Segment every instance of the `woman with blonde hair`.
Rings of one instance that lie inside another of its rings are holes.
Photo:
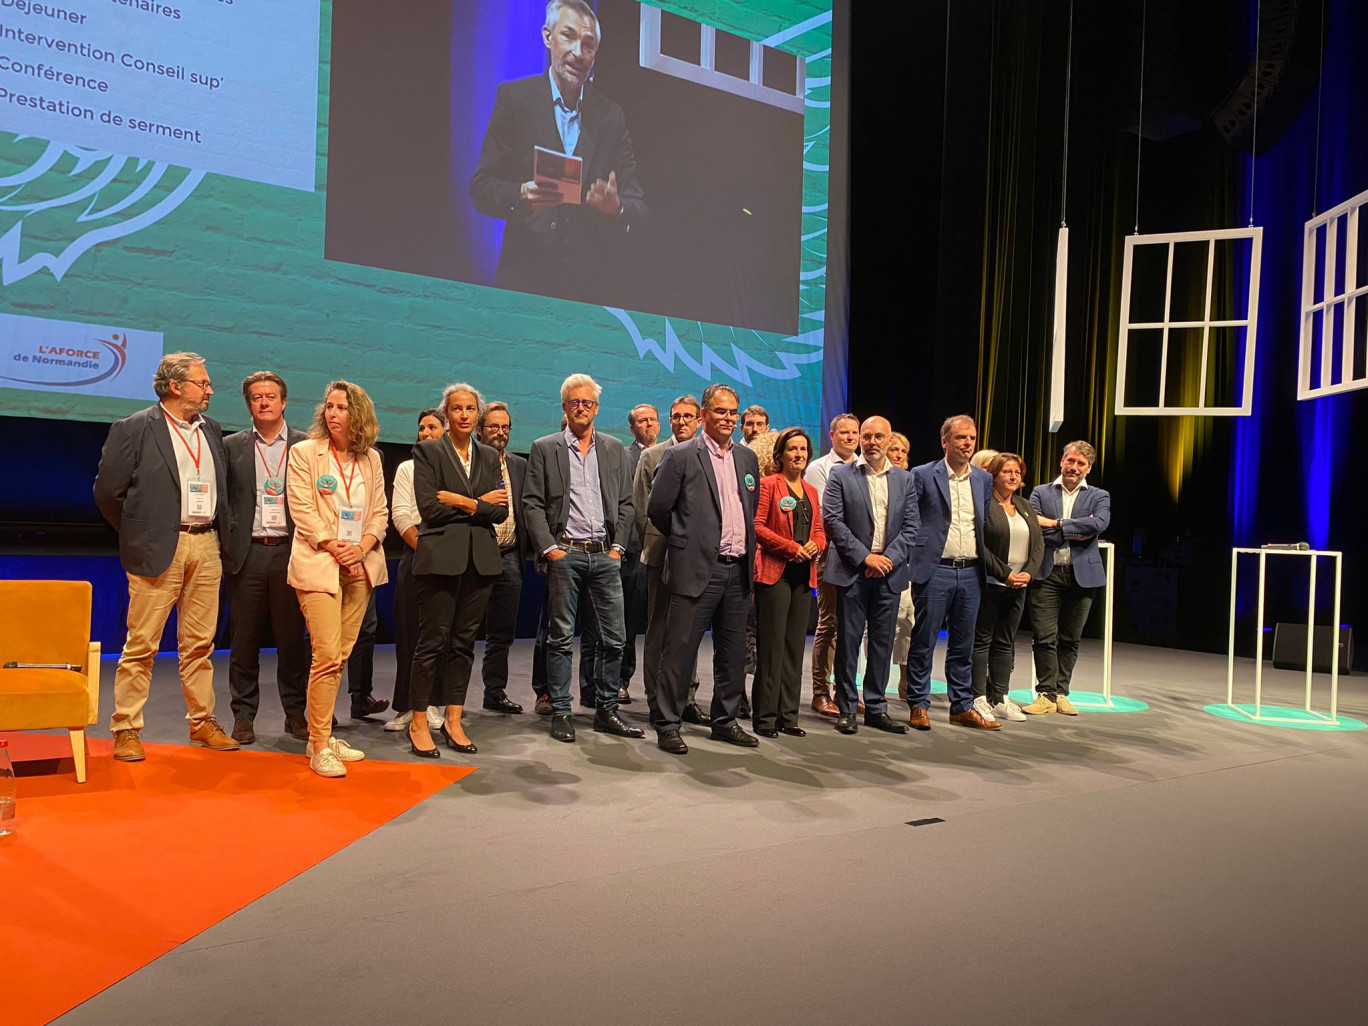
[[[339,680],[358,634],[373,589],[389,580],[382,548],[388,516],[381,457],[374,447],[379,431],[372,402],[362,387],[342,379],[329,383],[315,414],[308,441],[291,446],[288,459],[287,500],[295,528],[287,576],[288,583],[296,590],[312,642],[312,661],[307,691],[309,741],[306,750],[312,771],[324,777],[345,777],[345,763],[363,760],[365,755],[330,734]]]

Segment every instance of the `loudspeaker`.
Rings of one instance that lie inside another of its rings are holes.
[[[1274,630],[1272,662],[1275,668],[1281,669],[1306,670],[1307,628],[1305,624],[1286,623],[1278,622]],[[1328,625],[1315,627],[1311,665],[1314,672],[1329,673],[1331,669],[1332,647],[1336,630]],[[1353,645],[1352,626],[1341,626],[1338,630],[1339,674],[1351,673],[1353,662]]]

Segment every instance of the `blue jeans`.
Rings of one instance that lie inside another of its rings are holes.
[[[620,561],[606,553],[586,553],[570,549],[564,557],[548,564],[547,576],[549,620],[546,650],[547,683],[554,714],[571,714],[570,682],[576,613],[582,593],[588,593],[588,614],[593,618],[597,638],[594,661],[596,708],[611,711],[617,708],[621,656],[625,637]]]
[[[943,624],[947,627],[948,641],[945,659],[945,672],[952,714],[962,712],[972,707],[972,654],[982,586],[977,565],[958,569],[948,566],[938,566],[930,579],[922,584],[913,583],[914,622],[908,659],[909,684],[907,699],[910,707],[929,707],[931,671],[939,630]]]

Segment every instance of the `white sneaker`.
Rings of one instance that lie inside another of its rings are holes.
[[[412,720],[412,712],[408,711],[386,722],[383,727],[384,731],[396,732],[404,730],[408,727]]]
[[[346,768],[330,747],[329,747],[316,754],[311,755],[309,763],[310,769],[317,774],[324,777],[334,778],[345,777],[347,773]]]
[[[430,730],[435,730],[441,727],[445,721],[444,707],[432,706],[428,706],[426,712],[428,724]]]
[[[334,736],[329,738],[328,749],[341,763],[358,762],[365,760],[365,754],[359,750],[353,748],[343,741]],[[314,753],[313,745],[309,742],[306,746],[306,755],[312,757]]]
[[[997,722],[993,709],[986,696],[979,696],[974,699],[972,707],[977,712],[986,720],[990,722]]]
[[[1022,711],[1020,706],[1009,698],[1005,696],[1002,701],[994,707],[994,712],[1003,719],[1011,721],[1025,721],[1027,717]]]

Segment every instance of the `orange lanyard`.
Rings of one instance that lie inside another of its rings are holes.
[[[187,438],[166,410],[162,408],[163,415],[177,436],[181,440],[194,464],[197,475],[199,474],[201,465],[203,438],[202,434],[192,428],[191,433],[195,436],[197,444],[195,450],[191,450]]]
[[[254,440],[254,445],[269,478],[276,478],[281,476],[281,472],[284,468],[288,454],[289,445],[286,443],[285,450],[281,457],[275,470],[272,471],[261,447],[259,442]]]
[[[348,508],[352,508],[350,496],[350,486],[356,474],[358,460],[354,454],[351,464],[351,471],[350,476],[346,475],[343,469],[335,449],[330,441],[330,451],[339,471],[339,477],[342,481],[346,495]]]

